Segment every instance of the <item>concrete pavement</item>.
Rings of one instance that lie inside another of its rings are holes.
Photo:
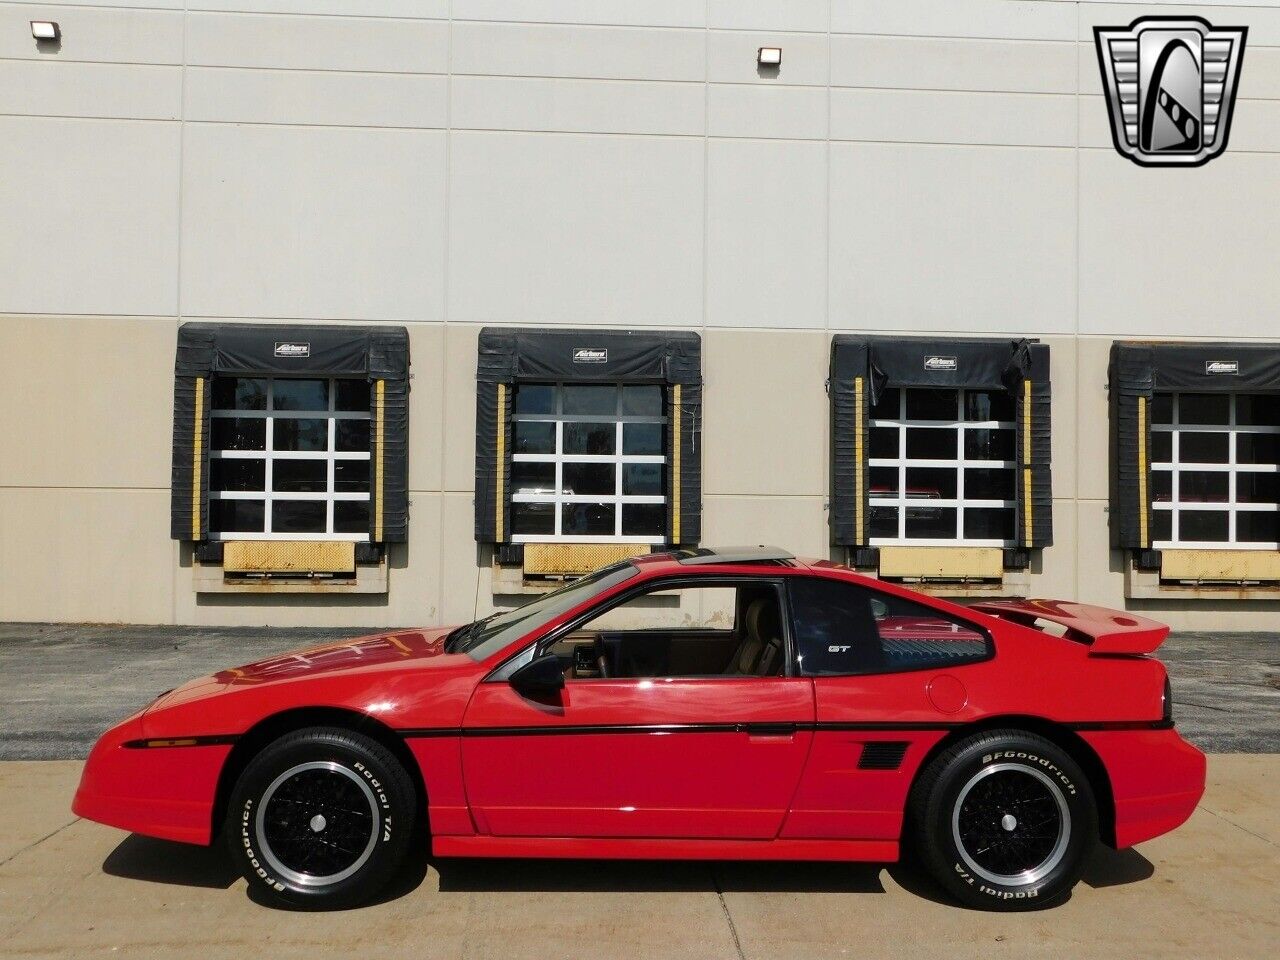
[[[218,848],[207,850],[145,839],[73,818],[67,809],[80,771],[78,761],[0,763],[0,957],[237,958],[485,958],[551,960],[577,957],[746,960],[804,958],[1090,958],[1272,958],[1280,944],[1280,806],[1280,755],[1217,755],[1210,757],[1208,796],[1190,822],[1172,834],[1125,853],[1099,850],[1071,900],[1058,908],[1029,914],[1001,915],[965,910],[940,902],[930,885],[897,866],[805,864],[442,861],[405,873],[389,896],[376,905],[337,914],[291,913],[265,908],[252,901]]]
[[[0,624],[0,759],[81,759],[102,730],[154,699],[157,694],[194,677],[298,647],[374,632],[370,629],[240,628],[51,624]],[[1173,634],[1158,651],[1173,680],[1176,719],[1182,734],[1206,751],[1280,753],[1280,634]]]

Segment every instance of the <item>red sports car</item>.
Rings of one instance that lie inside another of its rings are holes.
[[[368,899],[397,869],[419,836],[428,836],[435,856],[766,859],[894,861],[906,844],[956,900],[1006,910],[1050,903],[1068,894],[1095,839],[1122,849],[1166,832],[1188,819],[1204,790],[1206,758],[1174,732],[1167,672],[1151,655],[1168,628],[1126,613],[1056,601],[990,602],[963,607],[769,548],[656,554],[609,566],[522,606],[463,626],[392,633],[287,654],[199,679],[168,693],[103,735],[87,761],[73,810],[84,817],[148,835],[202,845],[222,836],[249,882],[285,902],[337,906]]]

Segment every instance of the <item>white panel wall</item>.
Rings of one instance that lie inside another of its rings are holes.
[[[450,318],[464,321],[687,326],[700,324],[702,310],[703,144],[701,139],[455,131],[452,142],[450,196]]]

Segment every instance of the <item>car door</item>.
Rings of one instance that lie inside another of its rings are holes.
[[[811,740],[814,709],[811,680],[784,674],[567,678],[563,689],[550,696],[526,696],[498,676],[479,685],[464,716],[463,763],[468,799],[480,829],[493,835],[559,837],[735,838],[765,839],[777,836],[806,759]],[[764,581],[739,578],[732,582],[759,588]],[[642,592],[679,587],[660,581]],[[706,631],[697,630],[699,643],[707,643]],[[785,634],[786,615],[778,621]]]

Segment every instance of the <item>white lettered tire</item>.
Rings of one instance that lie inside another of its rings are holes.
[[[934,758],[921,774],[912,792],[909,826],[918,858],[947,892],[965,905],[992,910],[1026,910],[1049,906],[1065,898],[1080,877],[1085,859],[1097,840],[1097,813],[1093,790],[1082,770],[1067,752],[1049,740],[1028,732],[1010,729],[987,731],[960,741]]]
[[[415,787],[401,764],[380,742],[342,728],[315,727],[289,733],[267,746],[249,762],[233,789],[223,829],[234,861],[249,883],[267,899],[284,905],[330,908],[349,907],[372,898],[391,878],[404,860],[413,831],[416,806]]]

